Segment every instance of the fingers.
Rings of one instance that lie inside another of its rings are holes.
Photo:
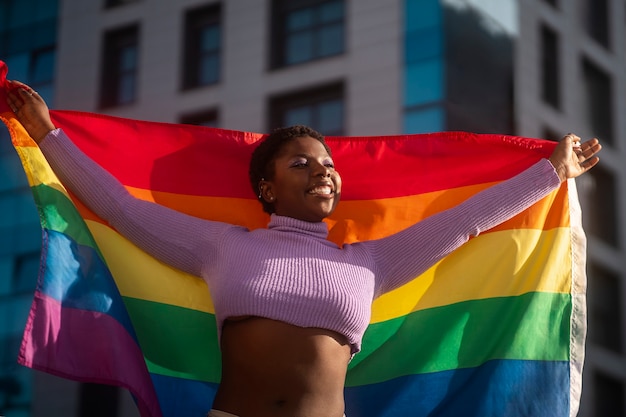
[[[572,143],[573,148],[580,148],[581,146],[581,138],[573,133],[569,133],[564,136],[562,140],[565,140]]]
[[[38,102],[43,102],[43,100],[36,91],[25,84],[17,81],[7,81],[12,86],[7,93],[7,102],[12,111],[17,115],[18,115],[25,105]]]

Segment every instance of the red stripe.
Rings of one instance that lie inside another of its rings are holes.
[[[111,172],[125,184],[133,187],[182,194],[250,198],[254,197],[247,178],[249,156],[256,143],[263,135],[195,126],[138,121],[88,113],[55,111],[53,115],[54,122],[65,130],[72,139],[92,158]],[[333,150],[336,164],[344,180],[343,199],[367,199],[397,197],[507,179],[551,152],[555,142],[499,135],[479,135],[460,132],[378,137],[327,138]],[[471,172],[467,171],[467,160],[476,161]]]

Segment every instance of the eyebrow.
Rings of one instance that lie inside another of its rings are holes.
[[[314,158],[314,156],[310,154],[303,153],[299,153],[299,154],[292,155],[291,157],[297,157],[310,158]],[[327,158],[332,159],[332,156],[328,154],[327,154],[323,157]]]

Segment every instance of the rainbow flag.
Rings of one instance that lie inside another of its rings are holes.
[[[475,238],[406,285],[375,300],[362,351],[350,363],[346,385],[346,413],[349,417],[416,416],[575,416],[580,398],[585,331],[585,241],[574,182],[570,182],[513,219]],[[49,168],[44,157],[4,102],[4,90],[0,88],[0,117],[7,126],[27,176],[42,220],[43,246],[39,278],[18,361],[27,366],[71,379],[123,386],[132,393],[143,417],[206,415],[220,379],[220,359],[212,301],[204,282],[160,263],[129,243],[72,196]],[[342,201],[329,222],[330,240],[341,243],[381,237],[398,231],[519,172],[552,152],[553,142],[509,136],[448,133],[378,137],[328,137],[344,185]],[[262,134],[123,119],[88,113],[53,111],[53,122],[64,129],[83,151],[117,177],[133,195],[199,217],[244,225],[250,229],[265,227],[268,220],[248,185],[246,161]],[[0,66],[0,86],[5,87],[6,66]]]

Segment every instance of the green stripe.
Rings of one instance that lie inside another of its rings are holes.
[[[207,313],[166,304],[132,298],[124,297],[125,303],[134,326],[150,372],[175,377],[219,383],[221,372],[221,358],[217,338],[217,327],[214,315]]]
[[[414,312],[404,317],[371,325],[365,335],[363,349],[351,362],[347,382],[348,386],[363,385],[388,380],[399,376],[473,367],[493,359],[550,360],[569,360],[569,329],[571,305],[569,294],[530,293],[522,296],[469,301],[447,306]],[[130,298],[125,299],[151,372],[161,374],[218,383],[220,372],[220,357],[216,334],[216,324],[213,315],[179,307]],[[382,343],[391,338],[392,343]]]
[[[44,184],[40,184],[31,188],[40,217],[42,227],[65,234],[79,244],[93,248],[102,256],[85,222],[72,202],[66,195],[55,189]]]
[[[366,332],[363,342],[363,350],[351,362],[346,386],[364,385],[383,381],[405,375],[427,373],[462,368],[471,368],[494,359],[569,361],[569,336],[571,308],[571,296],[567,294],[534,292],[519,296],[474,300],[415,312],[403,317],[371,325]],[[384,344],[388,339],[394,342]]]

